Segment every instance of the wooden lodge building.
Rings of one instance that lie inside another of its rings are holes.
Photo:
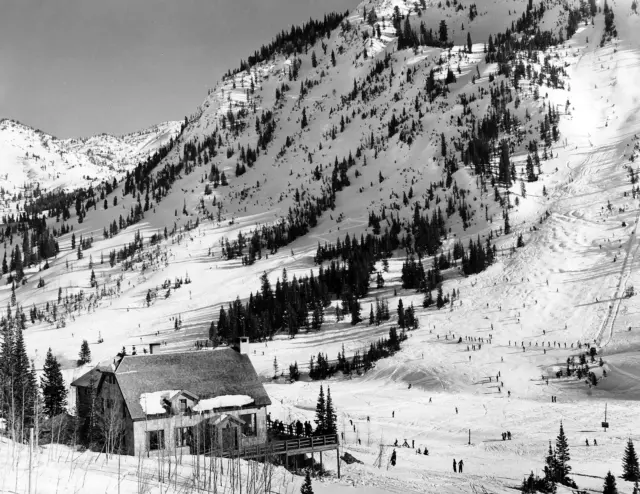
[[[111,430],[118,439],[119,449],[129,455],[144,456],[163,454],[179,454],[239,452],[251,447],[256,448],[267,443],[267,407],[271,402],[248,356],[241,351],[245,338],[238,346],[178,353],[166,353],[125,356],[107,365],[99,365],[73,382],[76,392],[76,413],[82,419],[89,420],[92,411],[101,418],[101,428]]]

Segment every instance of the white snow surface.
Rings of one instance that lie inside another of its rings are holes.
[[[164,399],[168,400],[181,391],[177,390],[164,390],[154,392],[142,393],[140,396],[140,404],[143,410],[146,415],[164,414],[166,411],[162,405]]]
[[[221,408],[232,407],[239,407],[253,403],[254,401],[250,396],[244,395],[224,395],[216,397],[201,400],[192,408],[196,412],[203,412]]]
[[[372,288],[360,301],[365,317],[376,298],[388,299],[392,320],[379,326],[335,321],[335,298],[321,329],[249,344],[248,353],[261,378],[272,378],[274,358],[282,369],[296,361],[303,373],[311,356],[323,351],[332,359],[343,350],[350,355],[389,333],[398,301],[414,304],[420,325],[395,356],[377,362],[373,370],[361,376],[336,376],[325,382],[271,380],[266,387],[273,404],[269,409],[273,419],[312,421],[320,385],[330,389],[343,439],[340,448],[364,462],[342,466],[342,480],[333,473],[323,482],[314,482],[314,492],[418,493],[511,492],[530,471],[541,473],[549,440],[554,441],[561,420],[569,440],[573,476],[580,488],[599,493],[608,469],[619,478],[626,439],[640,439],[640,323],[640,296],[622,297],[626,288],[640,286],[640,242],[636,233],[640,202],[630,194],[629,165],[637,170],[640,124],[640,16],[631,13],[631,0],[613,3],[619,39],[599,47],[604,21],[601,13],[563,46],[550,50],[550,60],[566,63],[566,89],[539,88],[540,98],[523,97],[517,113],[528,139],[539,138],[537,127],[551,103],[561,111],[560,140],[552,145],[553,158],[542,162],[540,180],[526,184],[526,198],[520,195],[519,183],[509,191],[520,203],[509,212],[513,234],[498,236],[494,232],[503,224],[502,211],[476,185],[477,177],[466,167],[453,174],[458,187],[470,190],[467,202],[474,214],[467,230],[453,214],[444,253],[459,239],[464,243],[494,233],[498,262],[478,275],[464,277],[455,269],[445,271],[444,292],[459,291],[461,298],[443,309],[422,308],[422,295],[402,288],[400,279],[405,253],[398,251],[390,260],[384,288]],[[217,320],[220,307],[261,288],[259,278],[265,271],[273,285],[286,267],[289,279],[319,270],[312,260],[318,244],[368,232],[367,215],[412,185],[415,199],[397,212],[401,220],[410,218],[415,201],[421,202],[429,184],[443,179],[439,149],[440,136],[457,137],[455,121],[462,111],[457,96],[487,90],[496,66],[486,64],[479,45],[522,14],[527,2],[498,1],[478,2],[479,17],[470,24],[464,12],[432,8],[421,17],[433,29],[446,17],[458,46],[465,42],[467,27],[475,44],[471,55],[451,51],[457,79],[447,100],[438,99],[420,122],[425,130],[411,147],[395,139],[382,143],[377,157],[368,150],[367,136],[384,128],[391,114],[410,106],[442,51],[432,48],[395,52],[390,36],[375,42],[371,58],[363,61],[362,6],[352,13],[353,34],[337,32],[327,39],[328,52],[344,47],[335,69],[318,45],[304,54],[300,78],[280,102],[274,102],[275,89],[287,80],[282,56],[236,76],[236,91],[230,78],[213,89],[185,132],[185,142],[209,136],[226,111],[239,112],[246,104],[247,81],[255,78],[257,109],[277,107],[277,138],[244,176],[233,177],[237,156],[217,156],[215,163],[228,174],[230,185],[205,196],[202,180],[208,166],[178,179],[169,196],[146,213],[143,221],[103,241],[102,230],[137,201],[126,195],[115,209],[90,211],[82,224],[71,218],[76,236],[94,234],[97,240],[79,261],[67,235],[59,238],[60,252],[48,270],[27,269],[27,283],[15,289],[23,308],[54,302],[58,293],[95,295],[89,284],[91,255],[98,284],[115,290],[112,295],[80,303],[77,310],[58,321],[28,322],[24,335],[30,356],[40,370],[49,346],[62,363],[67,384],[79,373],[75,363],[82,339],[88,339],[94,360],[110,359],[123,347],[165,341],[158,351],[187,350],[206,337],[212,320]],[[361,143],[368,161],[358,178],[349,170],[350,186],[336,196],[336,210],[325,213],[309,234],[250,266],[220,257],[220,242],[286,215],[296,188],[315,194],[318,184],[309,177],[318,162],[328,170],[335,157],[341,159]],[[328,127],[339,124],[342,108],[340,97],[365,78],[384,49],[391,53],[395,77],[392,88],[379,97],[376,117],[355,117],[335,140],[323,139]],[[555,378],[579,343],[594,344],[605,363],[593,371],[602,378],[595,388],[574,378]],[[145,256],[157,251],[164,258],[137,258],[130,269],[100,263],[101,254],[131,242],[137,230],[145,237]],[[60,463],[43,463],[42,492],[54,492],[56,474],[65,479],[67,492],[77,492],[80,475],[57,474]],[[395,440],[429,449],[429,456],[417,455],[413,448],[396,448],[399,463],[391,468],[389,459]],[[179,234],[148,248],[148,237],[175,223]],[[230,146],[255,144],[252,119],[237,140],[227,132]],[[204,219],[201,203],[211,211],[212,195],[224,204],[221,221]],[[166,295],[158,286],[188,274],[192,282]],[[548,28],[562,23],[562,8],[556,5],[545,22]],[[319,81],[301,101],[298,87],[303,79]],[[0,284],[0,307],[6,307],[11,297],[11,285]],[[466,351],[471,338],[492,339],[479,350]],[[10,479],[23,479],[24,463],[8,467]],[[527,153],[521,147],[512,155],[519,172]],[[465,474],[453,474],[452,459],[465,460]],[[475,113],[483,116],[487,98],[469,104]],[[325,468],[335,469],[335,453],[325,452]],[[306,107],[310,126],[300,130],[301,108]],[[201,226],[188,232],[179,229],[199,217]],[[406,69],[410,66],[419,84],[406,84]],[[619,492],[629,494],[633,485],[618,479]],[[149,290],[160,294],[148,308],[144,299]],[[376,4],[387,14],[398,1]],[[511,251],[520,232],[526,247]],[[290,493],[300,489],[298,480],[287,480]],[[178,163],[178,148],[167,157],[166,163]],[[606,404],[610,430],[601,429]],[[319,66],[312,69],[309,57],[314,48]],[[287,135],[295,143],[281,155]],[[9,445],[0,443],[0,455],[8,455]],[[178,331],[173,324],[178,315],[184,324]],[[507,430],[513,435],[511,442],[500,439]],[[531,92],[531,81],[520,81]]]

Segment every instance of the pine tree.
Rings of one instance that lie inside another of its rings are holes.
[[[445,20],[441,20],[439,26],[439,41],[442,43],[446,43],[448,40],[448,31],[447,26]]]
[[[361,316],[361,306],[358,300],[354,297],[351,303],[351,325],[355,325],[362,321]]]
[[[603,490],[603,494],[618,494],[618,490],[617,490],[615,477],[612,475],[611,471],[609,471],[606,476],[605,478]]]
[[[337,416],[334,409],[330,392],[330,388],[328,386],[326,399],[325,422],[326,420],[325,434],[337,434]]]
[[[326,404],[322,385],[321,385],[316,407],[316,416],[315,420],[316,426],[316,435],[322,435],[325,433],[326,423]]]
[[[555,472],[557,481],[564,484],[568,481],[567,477],[571,470],[569,463],[570,458],[568,441],[564,433],[562,422],[561,421],[559,433],[556,439],[555,460]]]
[[[405,312],[403,307],[403,303],[402,299],[399,299],[397,310],[398,318],[398,324],[400,328],[404,328],[405,326]]]
[[[443,296],[442,286],[439,286],[437,292],[437,294],[436,305],[438,309],[442,308],[445,304]]]
[[[472,53],[472,42],[470,34],[470,32],[468,32],[467,37],[467,48],[469,53]]]
[[[66,406],[67,391],[64,382],[60,369],[60,365],[49,347],[43,368],[43,375],[41,379],[41,385],[44,402],[44,411],[49,417],[53,417],[63,412]]]
[[[305,475],[305,479],[303,484],[300,490],[301,494],[313,494],[312,482],[311,480],[310,473],[309,469],[307,469]]]
[[[640,469],[638,460],[632,440],[629,437],[625,451],[623,459],[623,473],[622,478],[628,481],[636,481],[640,480]]]
[[[37,395],[37,384],[33,380],[32,367],[28,358],[21,325],[16,325],[15,334],[15,343],[13,349],[12,363],[14,408],[16,415],[22,417],[21,423],[26,427],[30,426],[33,422],[33,408],[34,400]],[[16,320],[18,316],[16,313]]]
[[[510,229],[509,217],[508,210],[505,209],[504,214],[504,232],[505,234],[509,234],[511,230]]]
[[[83,340],[79,354],[79,364],[81,365],[92,362],[91,361],[91,352],[87,340]]]

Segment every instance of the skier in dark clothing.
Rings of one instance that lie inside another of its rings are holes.
[[[395,449],[394,449],[391,456],[390,461],[392,466],[395,466],[396,464],[396,453]]]
[[[457,463],[454,457],[453,462],[453,469],[454,473],[457,473]]]
[[[463,460],[460,460],[458,463],[458,471],[459,473],[463,473]]]

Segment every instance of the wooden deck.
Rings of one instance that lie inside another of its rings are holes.
[[[278,441],[273,441],[257,445],[244,447],[237,450],[233,450],[221,452],[217,451],[210,451],[206,453],[226,457],[243,458],[243,459],[279,456],[289,456],[305,454],[310,454],[324,451],[337,449],[339,445],[337,434],[320,436],[304,437],[294,439]]]

